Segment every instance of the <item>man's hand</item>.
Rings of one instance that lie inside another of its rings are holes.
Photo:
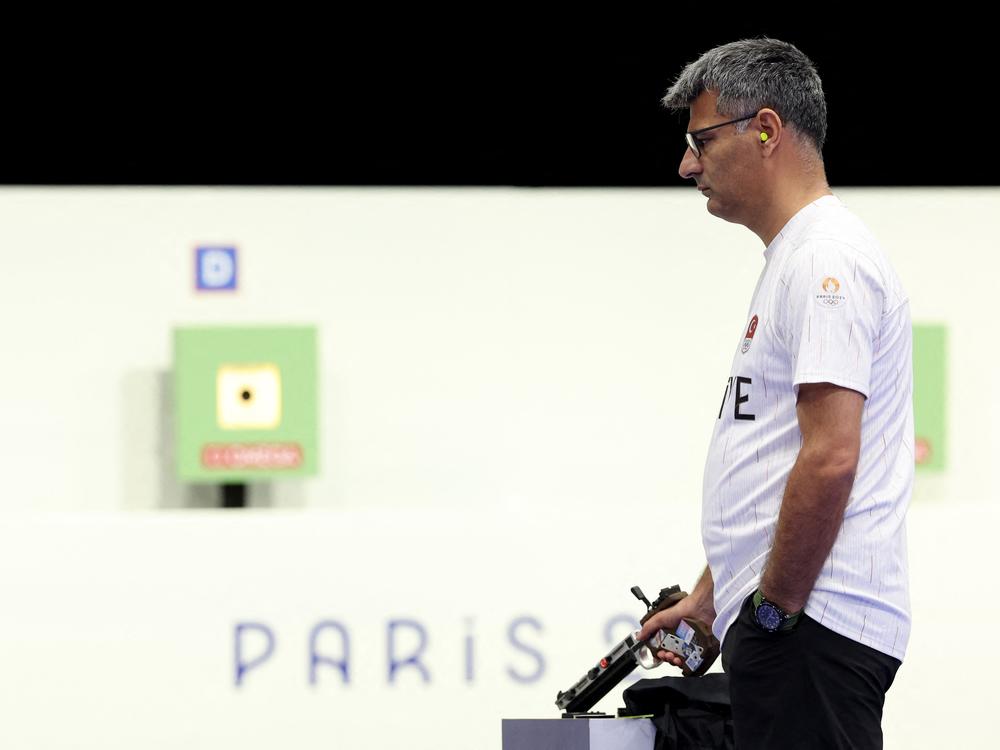
[[[652,616],[642,626],[639,636],[639,641],[644,641],[650,638],[659,629],[674,631],[682,619],[695,620],[700,620],[711,628],[715,618],[715,612],[699,608],[696,604],[696,599],[692,596],[687,596],[675,605]],[[667,663],[682,667],[684,663],[682,658],[670,651],[660,650],[654,656]]]

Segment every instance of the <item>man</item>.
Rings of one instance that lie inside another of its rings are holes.
[[[821,153],[826,131],[826,106],[820,79],[811,61],[791,44],[763,37],[720,46],[686,67],[663,100],[668,109],[689,109],[688,145],[678,172],[696,183],[711,215],[749,227],[764,243],[764,266],[741,330],[710,446],[704,475],[702,533],[708,565],[688,598],[644,624],[642,639],[689,616],[710,624],[722,645],[722,664],[729,678],[737,750],[753,748],[880,748],[883,700],[905,653],[910,625],[905,525],[914,467],[912,407],[911,327],[906,294],[876,239],[828,187]],[[659,658],[680,666],[678,655],[660,651]]]

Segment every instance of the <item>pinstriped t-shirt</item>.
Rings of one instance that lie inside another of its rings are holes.
[[[912,335],[908,299],[896,275],[872,234],[838,197],[827,194],[798,211],[764,251],[765,263],[739,336],[706,461],[703,490],[702,536],[715,587],[715,635],[722,641],[743,600],[759,585],[773,541],[785,485],[802,443],[795,410],[799,383],[828,382],[858,391],[865,396],[859,464],[840,532],[807,600],[806,613],[829,629],[902,660],[908,640],[910,624],[905,516],[913,483]]]

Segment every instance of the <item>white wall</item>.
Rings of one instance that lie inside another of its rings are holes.
[[[10,189],[0,192],[0,248],[4,261],[0,304],[6,332],[5,365],[0,372],[0,405],[6,418],[0,445],[7,508],[108,510],[181,507],[213,501],[206,491],[180,487],[171,479],[170,328],[192,323],[311,323],[320,333],[322,473],[319,478],[258,488],[253,501],[283,507],[325,508],[507,506],[605,507],[609,496],[660,508],[665,498],[698,499],[704,451],[730,363],[731,350],[762,263],[762,244],[748,230],[710,217],[692,190],[130,189]],[[910,292],[914,320],[949,324],[951,393],[949,432],[952,470],[918,489],[938,497],[985,499],[996,496],[996,477],[976,470],[997,454],[998,399],[987,383],[999,360],[989,306],[1000,270],[997,231],[1000,190],[843,190],[838,193],[878,234]],[[241,290],[234,296],[196,294],[192,289],[193,246],[229,241],[241,248]]]

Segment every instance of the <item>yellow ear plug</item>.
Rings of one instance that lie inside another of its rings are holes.
[[[768,135],[766,133],[762,132],[760,134],[760,140],[763,142],[767,140],[768,139]]]

